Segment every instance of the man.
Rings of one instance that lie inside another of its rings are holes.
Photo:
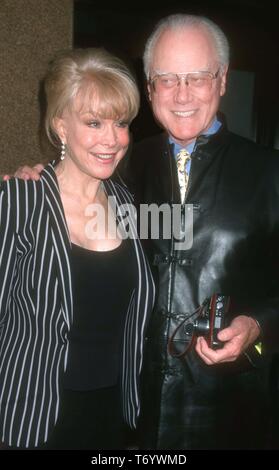
[[[146,247],[157,281],[157,301],[147,337],[144,369],[142,417],[139,436],[139,448],[168,449],[214,449],[265,448],[269,422],[269,385],[271,356],[279,341],[279,292],[276,260],[278,255],[279,215],[278,153],[261,147],[229,132],[218,113],[220,98],[225,92],[229,58],[228,42],[220,28],[206,18],[186,15],[171,15],[159,23],[146,44],[144,62],[149,97],[155,118],[164,129],[164,133],[137,144],[121,176],[132,186],[139,204],[181,204],[181,226],[185,220],[187,207],[193,207],[193,243],[185,249],[180,249],[172,229],[171,240],[160,233],[159,239],[147,240]],[[215,350],[209,342],[208,330],[201,328],[198,306],[217,293],[231,297],[231,310],[225,315],[226,327],[217,334],[222,346]],[[181,155],[185,157],[181,166]]]
[[[162,20],[155,28],[146,44],[144,62],[149,98],[155,118],[166,132],[138,143],[129,162],[129,171],[135,181],[135,192],[139,203],[175,204],[193,204],[193,244],[189,250],[175,250],[174,238],[147,241],[147,248],[158,282],[157,302],[150,325],[146,348],[140,447],[162,449],[185,449],[260,448],[265,446],[269,422],[269,355],[278,343],[279,335],[278,275],[274,261],[277,254],[279,219],[279,186],[278,182],[279,156],[275,151],[269,151],[229,132],[217,113],[220,99],[225,92],[229,58],[229,46],[226,38],[220,29],[207,19],[185,15],[173,15]],[[198,332],[192,338],[198,337],[194,348],[189,347],[185,355],[174,358],[169,352],[175,352],[175,341],[170,345],[175,329],[214,293],[230,295],[232,305],[227,327],[218,334],[218,338],[225,346],[216,350],[208,346],[206,338]],[[191,157],[186,166],[186,190],[181,181],[181,170],[176,167],[176,156],[182,148],[187,150]]]

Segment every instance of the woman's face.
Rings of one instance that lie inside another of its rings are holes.
[[[121,119],[112,119],[100,118],[97,112],[93,112],[89,106],[81,105],[80,98],[76,97],[70,110],[65,108],[62,118],[56,118],[56,128],[60,138],[66,145],[66,158],[70,158],[80,172],[99,180],[107,179],[111,176],[120,160],[122,159],[126,152],[129,144],[129,123]]]

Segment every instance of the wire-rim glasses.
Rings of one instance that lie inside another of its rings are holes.
[[[178,86],[183,79],[185,83],[189,88],[199,90],[210,90],[213,82],[218,76],[220,70],[219,68],[215,74],[209,71],[197,71],[186,73],[165,73],[157,74],[152,78],[148,81],[152,86],[154,91],[158,92],[162,91],[171,90]]]

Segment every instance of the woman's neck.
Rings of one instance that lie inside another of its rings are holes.
[[[79,170],[72,162],[62,161],[55,167],[55,171],[57,178],[61,195],[69,195],[73,198],[77,198],[81,203],[81,201],[93,203],[99,202],[100,203],[104,203],[105,197],[102,181],[94,178]]]

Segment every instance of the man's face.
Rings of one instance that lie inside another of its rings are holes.
[[[166,31],[160,38],[155,47],[151,72],[151,79],[156,75],[164,73],[185,74],[189,72],[207,71],[214,75],[220,69],[216,79],[210,80],[206,86],[196,87],[183,79],[169,89],[160,87],[155,83],[156,92],[151,84],[148,85],[149,95],[155,117],[163,127],[176,142],[184,146],[190,143],[210,127],[218,109],[220,98],[225,93],[226,75],[227,70],[221,71],[216,53],[210,37],[203,29],[193,28],[183,31]]]

